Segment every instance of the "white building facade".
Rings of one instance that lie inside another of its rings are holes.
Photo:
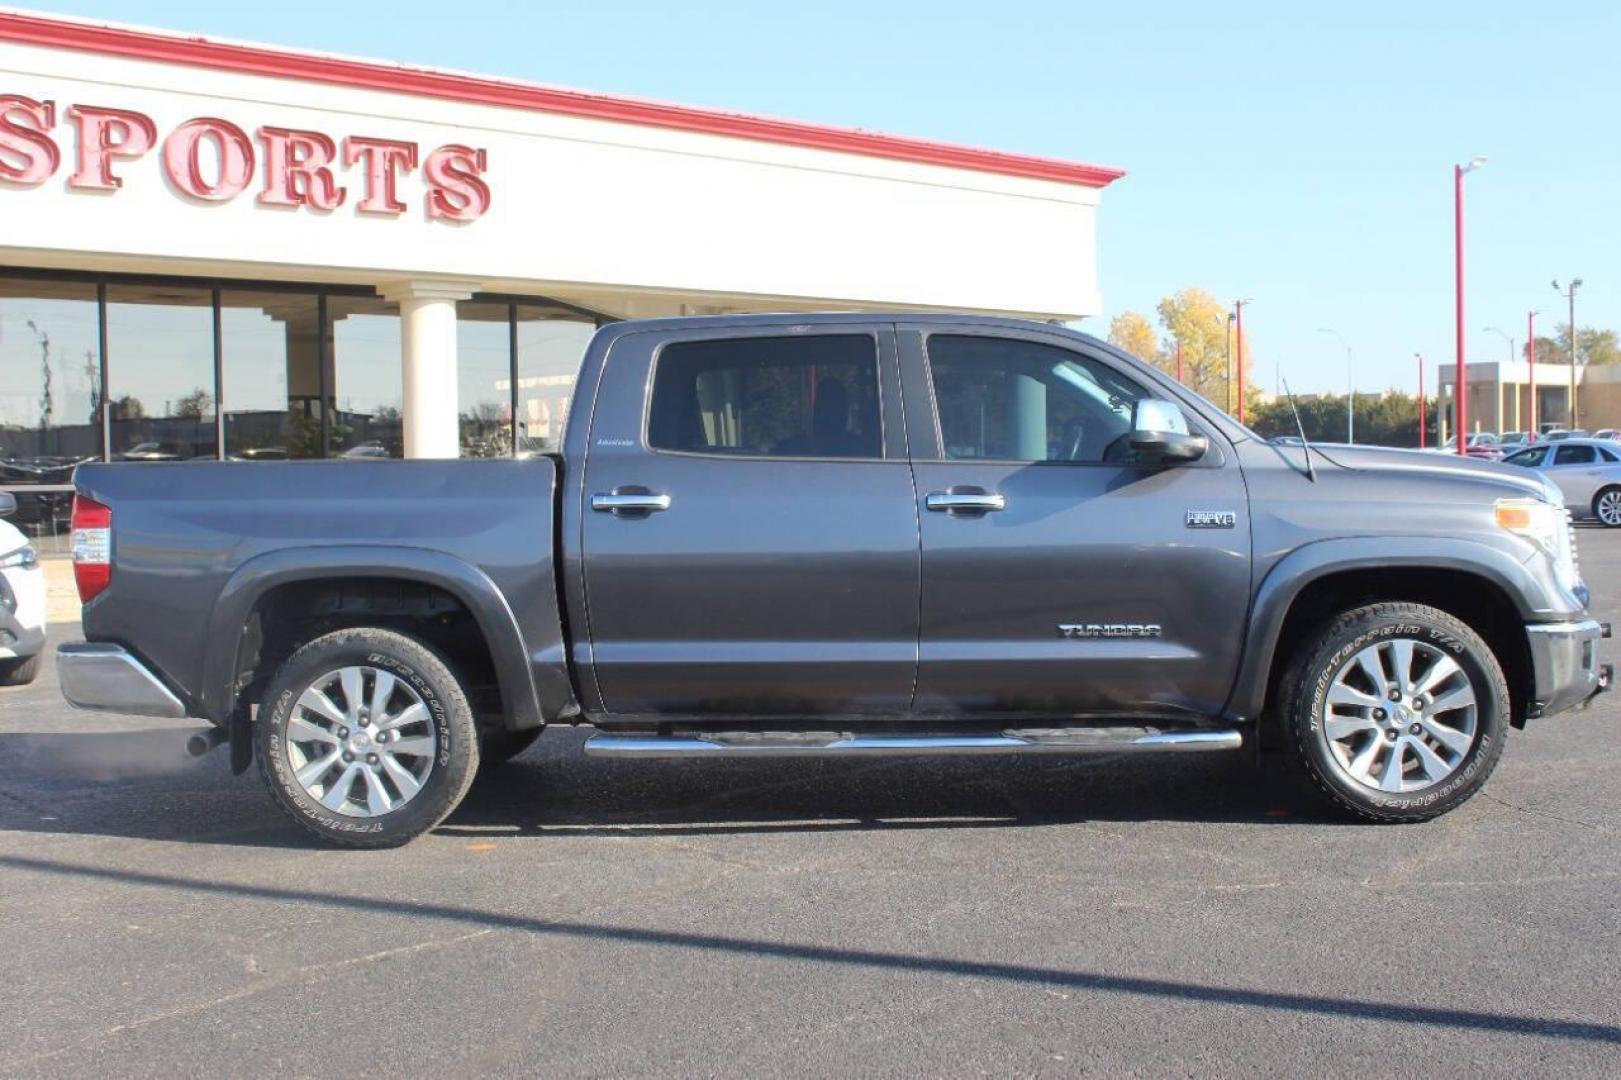
[[[1098,312],[1094,222],[1100,191],[1121,173],[1101,167],[409,67],[0,10],[0,487],[59,491],[77,461],[360,456],[453,457],[543,452],[556,446],[581,349],[600,322],[627,317],[762,310],[954,310],[1071,319]]]

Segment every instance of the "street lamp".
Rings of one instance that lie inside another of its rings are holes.
[[[1224,394],[1226,410],[1230,416],[1233,412],[1233,330],[1234,316],[1230,311],[1225,317],[1226,357],[1226,384]],[[1218,322],[1222,317],[1218,316]]]
[[[1498,379],[1498,389],[1496,393],[1496,402],[1498,410],[1498,429],[1503,431],[1506,421],[1503,414],[1507,411],[1503,408],[1502,396],[1503,378]],[[1497,327],[1486,327],[1485,331],[1495,333],[1504,338],[1508,346],[1508,355],[1509,363],[1513,364],[1515,355],[1513,337]],[[1518,394],[1516,393],[1515,428],[1519,428]]]
[[[1235,310],[1237,353],[1237,372],[1238,420],[1240,424],[1245,423],[1246,415],[1244,365],[1244,349],[1242,316],[1243,308],[1248,304],[1253,303],[1253,299],[1246,298],[1235,301]]]
[[[1467,452],[1467,397],[1465,347],[1463,176],[1485,165],[1486,157],[1476,156],[1466,165],[1454,165],[1455,224],[1455,330],[1456,370],[1455,385],[1457,453],[1465,456]]]
[[[1424,361],[1421,353],[1414,354],[1418,369],[1418,395],[1417,404],[1419,449],[1426,449],[1426,420],[1424,374]]]
[[[1576,367],[1578,356],[1578,338],[1574,310],[1574,298],[1577,290],[1583,283],[1581,277],[1570,280],[1568,288],[1562,288],[1557,279],[1551,281],[1554,290],[1565,295],[1568,303],[1570,344],[1569,410],[1569,429],[1577,430],[1577,390]]]
[[[1345,347],[1347,367],[1347,444],[1354,444],[1354,387],[1352,367],[1352,351],[1350,346],[1339,332],[1331,328],[1318,328],[1317,332],[1331,335],[1335,338]]]
[[[1530,428],[1533,438],[1540,433],[1537,399],[1537,386],[1535,380],[1536,340],[1533,322],[1540,311],[1529,311],[1527,318],[1527,342]]]

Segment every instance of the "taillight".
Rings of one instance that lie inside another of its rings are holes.
[[[71,521],[72,556],[77,589],[82,603],[87,603],[106,588],[110,582],[112,573],[111,544],[111,511],[109,507],[80,495],[75,495],[72,506]]]

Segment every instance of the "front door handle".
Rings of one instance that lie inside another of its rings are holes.
[[[673,504],[669,494],[657,493],[597,493],[592,496],[591,505],[594,511],[618,514],[645,514],[667,510]]]
[[[998,493],[963,493],[935,492],[927,495],[925,501],[926,508],[931,511],[979,513],[1004,510],[1006,506],[1006,498]]]

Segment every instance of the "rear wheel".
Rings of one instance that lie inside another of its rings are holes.
[[[1604,526],[1610,528],[1621,527],[1621,487],[1608,487],[1597,493],[1592,504],[1592,510],[1595,518]]]
[[[327,842],[353,847],[383,847],[401,844],[437,825],[460,803],[478,767],[479,747],[472,712],[460,683],[440,657],[418,641],[390,630],[360,628],[338,631],[313,640],[296,651],[273,676],[255,725],[256,750],[262,774],[281,807],[299,824]]]
[[[1379,603],[1349,611],[1332,621],[1305,652],[1305,662],[1286,685],[1283,700],[1291,757],[1333,804],[1365,820],[1384,822],[1425,821],[1466,802],[1483,785],[1501,756],[1511,708],[1506,680],[1489,646],[1463,622],[1437,609],[1413,603]]]
[[[19,686],[31,684],[37,676],[41,665],[41,653],[27,658],[0,660],[0,686]]]

